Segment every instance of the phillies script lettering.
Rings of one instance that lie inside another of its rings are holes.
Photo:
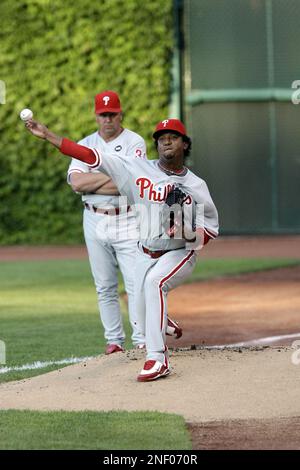
[[[143,200],[146,196],[151,201],[158,202],[162,202],[166,200],[167,196],[171,190],[176,186],[174,185],[168,184],[162,188],[155,189],[155,185],[150,179],[146,178],[138,178],[136,181],[136,185],[138,186],[140,191],[139,195]],[[186,204],[191,204],[191,197],[188,195],[184,202]]]

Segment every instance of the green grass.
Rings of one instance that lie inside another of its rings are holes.
[[[104,352],[105,342],[103,335],[103,329],[99,319],[96,293],[87,261],[69,261],[63,261],[0,263],[0,339],[6,343],[6,367],[18,366],[36,361],[52,361],[72,357],[94,356]],[[0,374],[0,381],[16,380],[51,370],[53,366],[42,370],[14,372]],[[126,347],[131,347],[130,336],[130,328],[125,303],[121,301],[124,320],[124,326],[127,336]],[[122,284],[119,292],[125,291]]]
[[[191,450],[191,443],[184,419],[180,416],[155,412],[42,412],[9,410],[0,412],[0,450],[6,450],[13,449],[18,450],[29,449],[39,450],[70,449],[83,450],[87,449],[96,450],[173,450],[181,449]]]
[[[88,261],[66,260],[0,263],[0,339],[6,343],[6,367],[19,366],[37,361],[53,361],[71,357],[93,356],[103,353],[105,346],[102,327],[99,318],[96,295]],[[218,277],[299,264],[299,261],[282,259],[229,259],[203,260],[199,259],[193,274],[187,282],[190,282]],[[16,380],[46,372],[62,366],[51,366],[44,369],[29,371],[13,371],[0,375],[0,382]],[[126,348],[132,347],[130,339],[130,328],[125,304],[122,300],[124,323],[127,338]],[[120,293],[124,292],[124,285],[120,281]]]

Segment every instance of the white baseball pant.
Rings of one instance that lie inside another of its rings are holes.
[[[163,363],[166,350],[167,307],[167,296],[169,291],[181,284],[193,271],[196,261],[196,255],[194,251],[188,251],[184,249],[173,250],[168,252],[157,259],[152,258],[143,252],[139,243],[139,251],[137,256],[135,276],[135,295],[138,320],[138,325],[142,334],[145,334],[146,338],[147,360],[157,360]]]
[[[134,216],[129,213],[121,214],[117,216],[107,215],[92,212],[92,211],[85,209],[83,219],[84,234],[91,268],[98,296],[98,302],[100,315],[104,330],[104,334],[108,344],[113,344],[124,345],[125,335],[119,301],[118,288],[118,264],[123,276],[125,288],[128,296],[128,304],[129,318],[132,329],[132,341],[133,345],[145,343],[144,335],[139,332],[137,325],[137,318],[134,300],[134,291],[133,278],[135,266],[137,249],[137,239],[136,220]]]

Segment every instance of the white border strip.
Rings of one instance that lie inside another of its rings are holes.
[[[100,152],[95,148],[90,148],[93,152],[96,158],[96,159],[95,163],[91,164],[87,164],[91,169],[95,168],[99,166],[101,166],[102,163],[101,158]]]
[[[9,367],[4,367],[0,368],[0,374],[3,374],[14,371],[21,371],[30,370],[41,369],[54,365],[62,365],[73,364],[85,361],[87,361],[94,358],[95,357],[71,357],[73,358],[68,358],[57,361],[47,361],[45,362],[37,361],[31,364],[25,364],[21,366]]]

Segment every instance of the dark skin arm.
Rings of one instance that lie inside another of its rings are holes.
[[[35,136],[44,140],[46,140],[59,149],[60,149],[62,141],[62,137],[59,136],[50,131],[46,126],[31,119],[27,121],[26,121],[25,125],[28,130]]]

